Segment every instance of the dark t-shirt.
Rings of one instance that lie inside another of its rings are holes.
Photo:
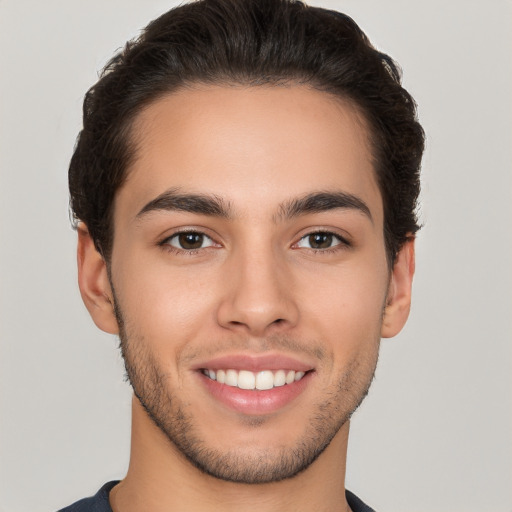
[[[60,510],[59,512],[112,512],[109,502],[109,492],[119,481],[113,481],[106,484],[99,490],[95,496],[83,499],[66,508]],[[349,491],[346,491],[346,497],[349,505],[353,512],[375,512],[374,510],[363,503],[359,498]]]

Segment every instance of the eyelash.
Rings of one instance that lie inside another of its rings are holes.
[[[334,253],[352,247],[352,245],[347,239],[340,235],[334,232],[327,230],[318,229],[314,231],[306,233],[305,235],[301,237],[299,241],[293,244],[292,248],[301,248],[297,245],[304,240],[317,234],[330,236],[338,242],[333,246],[321,249],[315,248],[306,248],[311,252],[315,254],[319,254],[326,255]]]
[[[209,236],[202,232],[197,230],[184,230],[171,234],[173,235],[167,237],[158,244],[160,247],[169,252],[182,255],[192,256],[196,254],[200,251],[212,247],[220,245]],[[300,249],[299,244],[304,240],[317,234],[330,236],[338,242],[333,246],[321,249],[309,247],[304,249],[307,249],[315,254],[329,254],[352,247],[352,244],[346,239],[340,235],[331,231],[318,229],[320,230],[309,232],[302,236],[297,242],[292,245],[292,249]],[[176,247],[171,245],[170,241],[182,235],[198,235],[205,239],[210,240],[211,244],[205,247],[201,247],[194,249],[188,249]]]
[[[211,237],[200,231],[191,229],[176,232],[162,240],[159,244],[163,249],[172,253],[183,255],[192,256],[196,254],[200,251],[214,246],[218,246],[221,244],[216,243]],[[204,238],[211,241],[211,244],[206,247],[201,247],[194,249],[187,249],[178,247],[174,247],[170,242],[171,240],[183,235],[198,235],[202,237],[204,242]]]

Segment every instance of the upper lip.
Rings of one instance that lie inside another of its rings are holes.
[[[293,370],[306,372],[313,369],[313,365],[288,355],[276,353],[267,353],[263,354],[235,354],[220,356],[206,361],[202,361],[194,365],[192,369],[196,370],[205,369],[218,370],[222,369],[245,370],[256,372],[267,370]]]

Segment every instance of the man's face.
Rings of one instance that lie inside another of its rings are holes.
[[[326,94],[303,87],[228,87],[198,86],[161,98],[140,114],[133,129],[138,155],[115,201],[111,280],[128,374],[137,397],[174,446],[198,467],[219,478],[251,483],[289,478],[309,465],[328,446],[365,395],[374,374],[390,277],[383,237],[383,207],[372,165],[365,124],[352,107]]]

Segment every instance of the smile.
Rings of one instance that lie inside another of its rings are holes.
[[[216,370],[210,369],[202,369],[202,373],[210,379],[227,386],[234,387],[245,390],[268,390],[277,387],[288,385],[301,380],[307,372],[301,371],[279,369],[275,371],[271,370],[266,370],[254,372],[248,370],[220,369]]]

